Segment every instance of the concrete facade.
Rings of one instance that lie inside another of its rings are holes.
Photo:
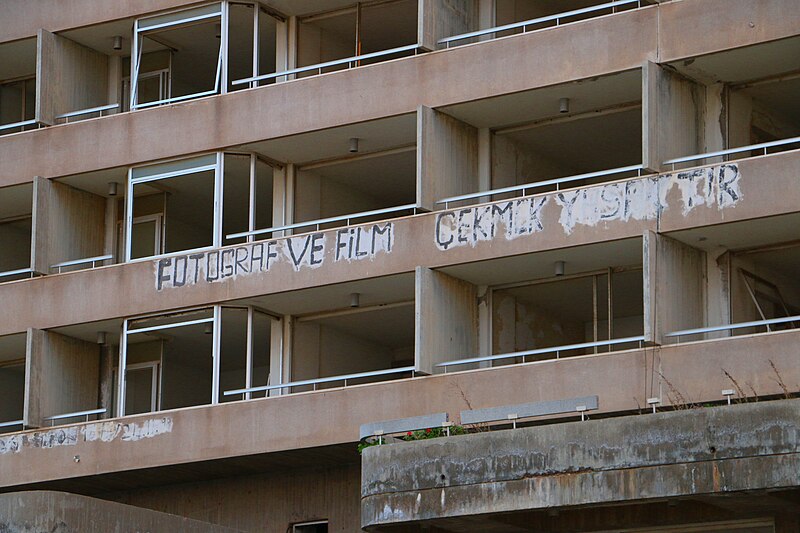
[[[682,531],[789,532],[798,528],[797,417],[800,371],[796,361],[800,319],[800,106],[800,13],[794,0],[621,0],[608,6],[586,0],[293,0],[0,2],[0,384],[0,530],[87,530],[86,516],[102,516],[98,530],[273,531]],[[402,443],[403,434],[371,436],[389,444],[356,452],[361,426],[446,412],[460,433],[461,411],[504,407],[512,418],[488,424],[535,426],[492,432],[480,423],[453,437]],[[512,406],[597,396],[597,410],[555,413],[518,421]]]

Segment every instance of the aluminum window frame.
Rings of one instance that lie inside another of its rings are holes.
[[[138,19],[134,22],[131,59],[130,90],[130,103],[129,110],[134,110],[219,94],[227,93],[228,63],[227,55],[228,45],[228,0],[223,0],[188,9],[179,10],[157,15]],[[167,88],[169,96],[165,99],[142,103],[138,103],[138,92],[139,72],[142,60],[143,40],[149,33],[154,33],[187,24],[209,21],[218,18],[221,26],[221,31],[214,88],[213,89],[176,97],[172,97],[172,69],[170,65],[170,82]],[[146,22],[159,19],[171,19],[164,22],[148,25]],[[209,11],[209,7],[217,7],[215,11]],[[184,13],[186,17],[179,17]]]
[[[222,226],[224,159],[224,152],[215,152],[191,158],[176,159],[145,166],[129,168],[126,183],[124,239],[124,263],[155,259],[170,255],[209,250],[222,246]],[[160,234],[162,242],[160,254],[131,259],[133,217],[134,187],[140,184],[210,171],[214,170],[214,187],[212,233],[212,245],[191,249],[169,252],[164,251],[164,244],[166,236],[166,217],[162,221],[162,226]],[[162,172],[156,171],[152,174],[145,174],[134,177],[135,171],[152,167],[157,167],[175,162],[184,162],[189,163],[193,160],[198,161],[197,166],[190,166]],[[209,162],[213,154],[214,164]]]

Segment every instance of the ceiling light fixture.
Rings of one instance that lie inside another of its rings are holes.
[[[355,153],[359,152],[359,138],[350,138],[349,141],[349,152],[351,153]]]
[[[554,264],[554,272],[555,276],[563,276],[565,273],[565,261],[556,261]]]
[[[112,197],[117,196],[118,192],[118,183],[116,182],[109,182],[108,185],[108,196]]]
[[[570,109],[570,99],[565,97],[566,98],[560,98],[559,103],[559,112],[562,113],[569,113]]]
[[[122,36],[117,35],[113,37],[113,49],[116,50],[121,50],[122,48]]]

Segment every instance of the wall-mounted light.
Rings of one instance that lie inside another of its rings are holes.
[[[566,98],[560,98],[559,103],[559,112],[562,113],[569,113],[570,109],[570,99],[565,97]]]
[[[565,273],[565,261],[556,261],[554,264],[554,272],[555,276],[563,276]]]
[[[351,153],[355,153],[359,152],[359,138],[350,138],[349,141],[349,152]]]
[[[350,296],[350,307],[355,308],[361,307],[360,306],[360,293],[351,293]]]
[[[113,37],[113,49],[116,50],[121,50],[122,48],[122,36],[117,35]]]
[[[103,331],[99,331],[98,333],[97,331],[97,341],[96,341],[98,345],[106,345],[107,343],[107,332]]]
[[[108,196],[115,197],[118,193],[118,183],[116,182],[109,182],[108,185]]]

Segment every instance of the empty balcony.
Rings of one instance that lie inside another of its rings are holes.
[[[3,392],[3,400],[0,404],[0,433],[21,430],[24,423],[24,412],[26,352],[26,333],[0,337],[0,388]]]
[[[33,38],[0,45],[0,135],[19,132],[38,127],[36,120],[36,103],[37,39]]]
[[[0,188],[0,251],[0,282],[29,278],[35,273],[32,267],[32,206],[33,188],[32,184]]]

